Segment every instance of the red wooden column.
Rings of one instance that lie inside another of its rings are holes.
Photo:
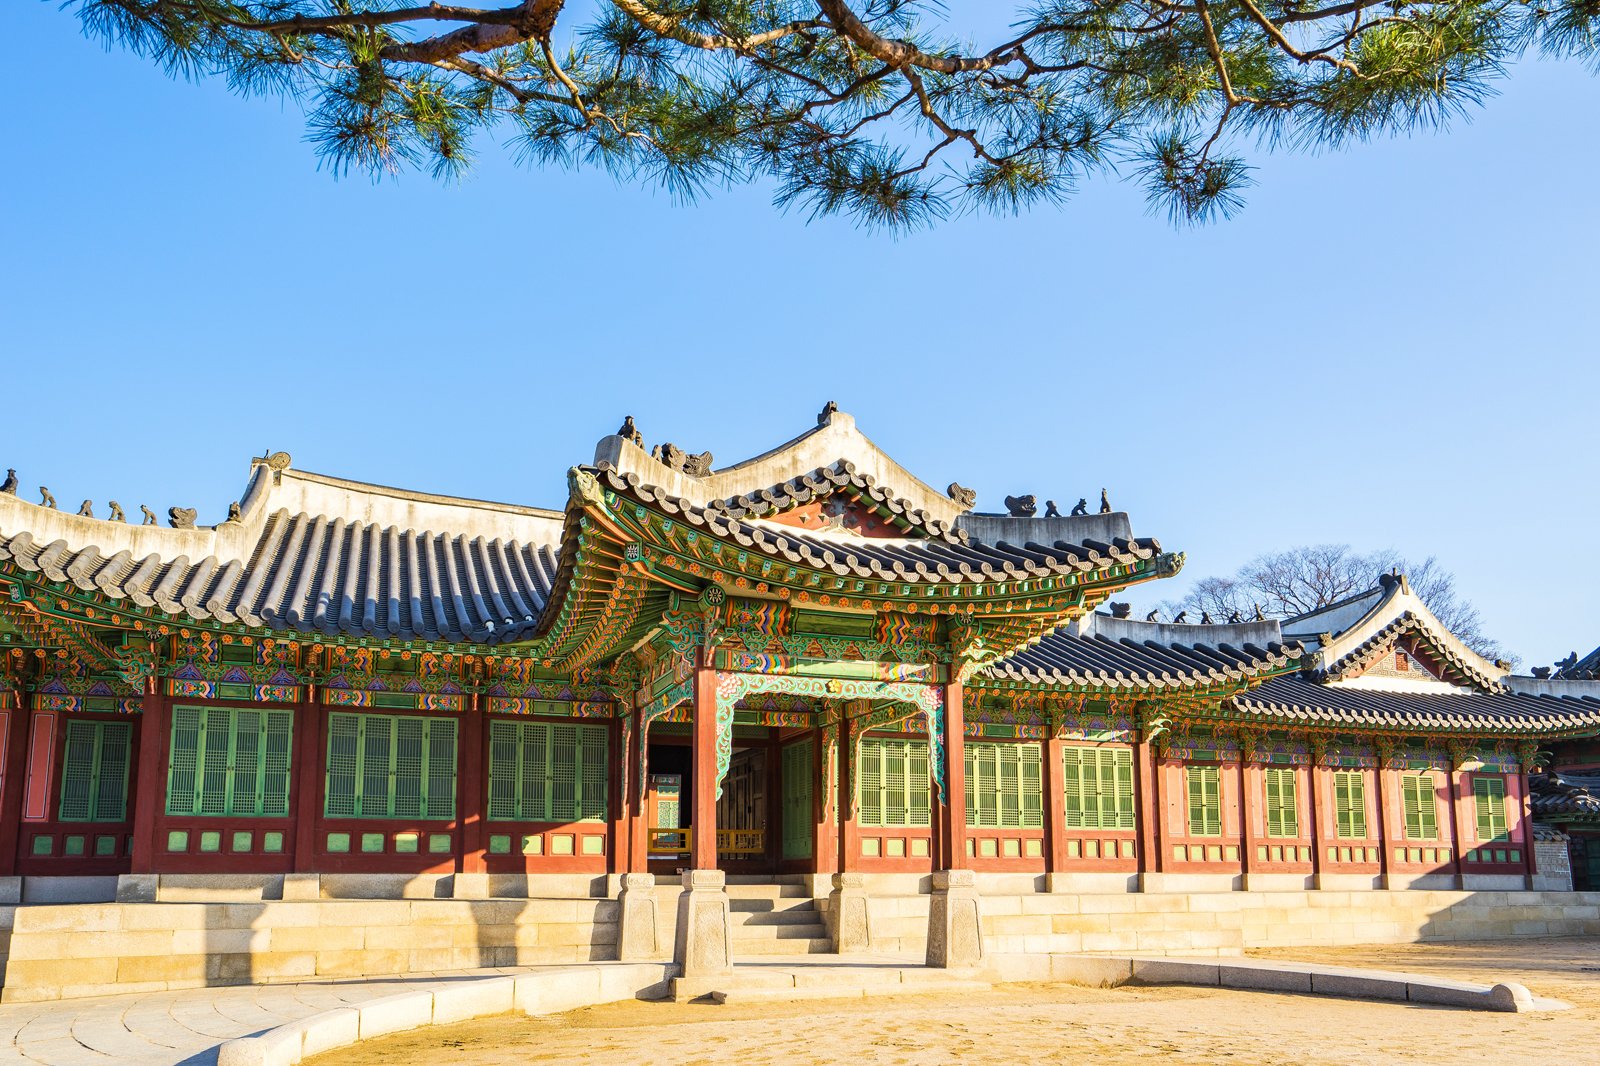
[[[969,868],[966,846],[964,735],[964,685],[958,681],[950,681],[944,687],[945,706],[943,731],[945,766],[945,785],[943,803],[937,805],[937,831],[934,835],[937,843],[936,869],[954,870]]]
[[[459,872],[473,874],[487,873],[486,852],[486,716],[475,708],[467,708],[460,725],[458,751],[458,767],[457,820],[460,852],[457,867]]]
[[[293,771],[295,830],[293,870],[300,873],[317,872],[318,824],[320,820],[326,746],[323,730],[325,715],[313,689],[308,688],[308,698],[296,708]]]
[[[131,873],[146,874],[154,872],[154,857],[157,852],[156,823],[159,810],[164,804],[169,755],[170,701],[153,691],[143,697],[138,733],[139,746],[137,763],[130,790],[133,801]]]
[[[1472,797],[1465,774],[1460,770],[1456,759],[1452,755],[1450,767],[1447,773],[1447,790],[1450,800],[1452,844],[1453,855],[1457,878],[1457,887],[1463,887],[1466,874],[1465,854],[1469,847],[1469,836],[1467,830],[1467,810],[1472,801]]]
[[[1239,756],[1240,820],[1240,831],[1241,869],[1245,876],[1244,888],[1249,889],[1249,875],[1255,872],[1257,860],[1256,852],[1257,840],[1265,837],[1265,827],[1261,812],[1264,795],[1264,775],[1262,766],[1242,750]],[[1258,822],[1262,823],[1258,837]]]
[[[1046,873],[1064,872],[1067,866],[1063,769],[1065,741],[1053,735],[1044,745],[1041,785],[1044,792],[1043,801]]]
[[[19,834],[27,761],[28,739],[28,714],[23,693],[20,689],[0,693],[0,704],[6,705],[4,726],[0,726],[0,742],[4,748],[0,755],[0,876],[14,876],[17,868]]]
[[[1398,831],[1391,815],[1393,785],[1388,779],[1391,772],[1385,765],[1387,758],[1380,752],[1378,759],[1379,764],[1375,776],[1375,797],[1378,809],[1378,816],[1380,871],[1384,888],[1393,888],[1389,881],[1393,868],[1391,847],[1394,842],[1404,840],[1403,822]]]
[[[643,873],[648,871],[648,844],[649,812],[646,807],[648,782],[640,776],[645,739],[643,731],[643,710],[634,712],[634,727],[631,731],[633,739],[629,746],[628,763],[624,776],[627,792],[623,800],[630,806],[627,837],[627,861],[626,872]]]
[[[1153,743],[1146,725],[1139,726],[1139,738],[1135,746],[1136,797],[1136,820],[1138,836],[1139,868],[1141,873],[1154,874],[1162,871],[1164,867],[1161,827],[1165,814],[1160,779]]]
[[[1330,795],[1331,771],[1320,764],[1320,760],[1314,749],[1308,770],[1310,809],[1310,835],[1313,881],[1314,887],[1321,888],[1325,861],[1325,842],[1332,837],[1325,829],[1324,818],[1335,809]]]
[[[691,869],[712,870],[717,868],[716,800],[717,780],[717,738],[716,705],[717,672],[710,664],[710,652],[702,647],[699,652],[693,681],[692,750],[693,807],[690,838],[691,852]]]
[[[635,787],[639,763],[638,752],[639,737],[635,711],[625,706],[624,715],[613,721],[613,750],[617,753],[614,763],[618,768],[612,793],[614,815],[611,828],[611,860],[608,866],[613,873],[646,873],[646,854],[642,829],[644,819],[642,789]]]
[[[1531,810],[1531,802],[1528,778],[1529,767],[1533,765],[1533,751],[1530,747],[1519,754],[1519,771],[1513,779],[1518,789],[1517,802],[1520,826],[1520,839],[1524,846],[1525,876],[1525,887],[1531,890],[1534,886],[1537,873],[1536,841]]]
[[[835,838],[837,845],[838,865],[837,872],[850,872],[858,869],[861,850],[856,813],[855,797],[857,768],[855,764],[856,748],[852,738],[848,716],[840,720],[837,754],[837,770],[839,805]]]
[[[813,732],[813,779],[815,872],[820,873],[831,873],[839,871],[839,834],[831,803],[834,781],[830,771],[834,769],[827,743],[827,730],[817,727]],[[836,752],[832,759],[837,760],[839,756]]]

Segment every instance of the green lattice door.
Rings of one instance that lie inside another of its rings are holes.
[[[781,854],[784,859],[806,859],[812,856],[814,848],[814,818],[812,785],[813,769],[813,755],[812,740],[807,738],[788,745],[782,749],[781,771],[782,805],[782,847]]]

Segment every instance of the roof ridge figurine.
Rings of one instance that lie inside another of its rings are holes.
[[[57,506],[55,498],[47,487],[40,485],[41,501],[41,505],[53,509]]]
[[[1035,495],[1030,494],[1018,497],[1009,495],[1003,498],[1010,517],[1033,517],[1037,512],[1037,499]]]
[[[616,434],[631,443],[642,448],[643,444],[642,434],[637,428],[632,415],[626,415],[623,423]]]
[[[118,501],[112,500],[109,503],[110,516],[108,520],[119,522],[126,522],[126,517],[122,508]]]
[[[77,513],[77,516],[93,518],[92,500],[85,499],[82,503]]]
[[[953,500],[964,510],[971,510],[976,502],[977,495],[975,490],[963,486],[956,482],[951,482],[947,489],[947,495]]]
[[[1062,517],[1054,500],[1046,500],[1046,509],[1044,517],[1049,518],[1058,518]]]
[[[0,484],[0,493],[3,493],[15,496],[17,493],[18,481],[15,468],[8,468],[7,475],[3,484]]]
[[[176,529],[194,529],[197,515],[197,510],[193,508],[183,508],[175,506],[169,508],[168,515],[171,526]]]
[[[1101,492],[1100,507],[1099,514],[1105,514],[1112,513],[1112,508],[1108,498],[1106,489],[1102,488]]]
[[[158,524],[157,517],[153,511],[145,505],[140,505],[140,509],[143,515],[143,520],[142,524],[148,526],[153,526]]]
[[[1172,619],[1174,624],[1185,624],[1187,619],[1187,610],[1180,610],[1176,616]]]
[[[832,400],[828,400],[825,404],[821,411],[817,417],[818,425],[823,426],[828,425],[831,421],[833,415],[839,411],[838,404]]]
[[[1153,623],[1158,621],[1159,608],[1150,610],[1145,617],[1144,621]]]
[[[1071,509],[1070,514],[1071,517],[1087,516],[1087,502],[1086,498],[1080,498],[1076,505]]]

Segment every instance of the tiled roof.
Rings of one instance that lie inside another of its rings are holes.
[[[1300,646],[1280,641],[1277,623],[1206,626],[1172,626],[1092,615],[1084,621],[1052,632],[1033,646],[983,671],[988,678],[1128,691],[1190,689],[1249,682],[1287,669],[1299,658]]]
[[[1557,671],[1553,676],[1560,679],[1583,680],[1600,680],[1600,648],[1597,648],[1586,656],[1578,660],[1571,666]]]
[[[1535,817],[1561,817],[1566,820],[1577,818],[1585,820],[1600,820],[1600,774],[1575,774],[1552,772],[1531,775],[1529,779],[1530,806]]]
[[[591,470],[604,486],[744,548],[793,563],[844,576],[908,582],[986,582],[1090,572],[1153,558],[1161,553],[1159,542],[1149,538],[1077,543],[983,542],[946,539],[874,538],[820,533],[746,520],[720,508],[702,507],[645,482],[635,473],[622,474],[604,463]]]
[[[28,531],[0,536],[0,560],[10,559],[21,569],[171,614],[272,628],[433,640],[463,640],[488,626],[537,618],[547,604],[558,565],[555,546],[415,530],[280,510],[267,516],[251,550],[242,557],[134,556],[128,549],[110,553],[94,543],[71,546],[62,539],[40,545]]]
[[[839,460],[831,465],[751,493],[709,501],[705,509],[736,520],[765,518],[843,492],[864,498],[912,528],[948,543],[966,543],[966,536],[951,524],[934,517],[879,483],[870,475],[859,472],[855,464],[847,460]]]
[[[1302,676],[1275,678],[1246,693],[1233,697],[1233,705],[1241,711],[1288,724],[1317,725],[1419,731],[1450,730],[1515,734],[1543,734],[1600,729],[1600,699],[1589,697],[1523,695],[1514,693],[1385,691],[1334,684],[1319,684]]]

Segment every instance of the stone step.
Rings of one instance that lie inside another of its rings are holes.
[[[773,911],[749,911],[733,910],[729,916],[734,928],[750,926],[803,925],[821,924],[821,915],[813,909],[797,907],[792,909]]]
[[[735,945],[735,960],[740,956],[774,955],[824,954],[833,952],[832,941],[823,936],[810,938],[738,939]]]
[[[727,874],[725,879],[727,885],[805,885],[807,875],[801,874]]]
[[[786,899],[797,898],[812,899],[811,894],[804,885],[796,884],[780,884],[762,883],[760,884],[727,884],[726,891],[731,899]]]
[[[748,898],[730,897],[729,905],[731,910],[737,912],[770,912],[800,910],[815,910],[815,902],[810,896],[800,897],[770,898]]]
[[[819,923],[802,925],[789,925],[742,927],[732,929],[732,937],[736,945],[759,941],[782,940],[829,940],[826,927]]]

